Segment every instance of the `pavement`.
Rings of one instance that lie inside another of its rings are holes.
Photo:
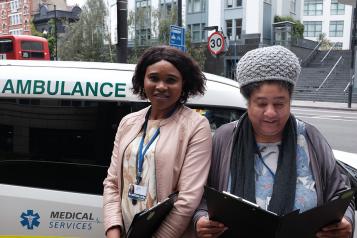
[[[325,102],[313,101],[307,101],[293,100],[292,103],[292,107],[301,107],[325,109],[333,109],[340,110],[353,111],[357,111],[357,104],[352,102],[351,107],[352,108],[348,108],[348,104],[346,103]]]

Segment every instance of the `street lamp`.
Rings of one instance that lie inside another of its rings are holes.
[[[356,49],[355,49],[357,41],[357,11],[356,7],[357,3],[357,0],[338,0],[339,3],[348,5],[352,5],[353,11],[352,20],[353,28],[352,26],[351,43],[351,48],[352,56],[351,63],[351,67],[355,76],[355,77],[352,77],[348,88],[348,108],[351,108],[352,101],[352,97],[354,78],[356,78],[356,66],[355,57],[356,57],[355,52]]]
[[[57,60],[57,13],[56,4],[45,4],[48,6],[52,5],[53,6],[54,16],[54,36],[55,42],[54,57],[53,55],[54,60]],[[48,33],[45,29],[43,32],[43,34],[47,34]]]
[[[55,53],[54,60],[58,61],[57,60],[57,15],[56,10],[56,6],[54,3],[53,7],[54,5],[54,26],[55,42]]]

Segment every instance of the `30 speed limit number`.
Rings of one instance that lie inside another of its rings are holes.
[[[215,55],[221,54],[224,49],[224,36],[219,32],[215,32],[211,34],[208,39],[208,48],[211,53]]]

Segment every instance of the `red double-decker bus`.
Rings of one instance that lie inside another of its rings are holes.
[[[0,35],[0,59],[4,59],[27,60],[50,60],[50,55],[49,51],[48,42],[45,38],[35,36],[23,35]]]

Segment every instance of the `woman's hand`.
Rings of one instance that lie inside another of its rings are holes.
[[[227,230],[227,227],[224,226],[224,224],[214,221],[210,220],[206,217],[200,217],[196,224],[196,233],[199,238],[214,238],[218,237],[222,234]]]
[[[339,222],[328,226],[327,226],[321,229],[316,235],[319,238],[335,238],[333,237],[340,238],[347,238],[351,237],[352,233],[352,226],[348,220],[344,218]]]
[[[109,238],[118,238],[122,237],[120,235],[120,229],[117,225],[117,227],[113,227],[108,230],[106,234],[106,237]]]

